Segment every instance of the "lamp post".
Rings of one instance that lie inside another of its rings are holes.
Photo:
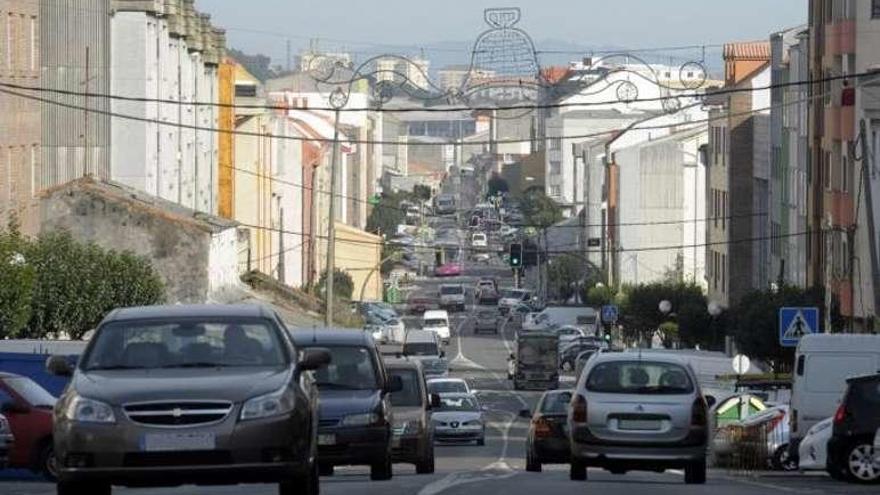
[[[335,275],[335,211],[337,174],[340,149],[339,130],[340,110],[348,103],[348,94],[338,87],[330,94],[329,101],[330,105],[334,110],[334,132],[330,176],[330,198],[328,212],[328,223],[326,277],[325,287],[326,309],[326,315],[325,324],[328,328],[333,326],[334,281]]]
[[[707,310],[711,318],[712,337],[712,341],[713,347],[717,347],[717,317],[720,316],[723,311],[723,309],[720,304],[715,301],[710,301],[707,305]]]

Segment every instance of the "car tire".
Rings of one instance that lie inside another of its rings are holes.
[[[296,476],[290,481],[283,482],[279,484],[279,495],[320,495],[320,469],[317,463],[313,463],[306,473],[301,475]]]
[[[707,476],[707,465],[705,460],[693,462],[685,467],[685,484],[705,484]]]
[[[92,495],[112,495],[112,487],[110,484],[98,483],[88,483],[64,481],[59,481],[56,485],[56,491],[57,495],[81,495],[85,494]]]
[[[570,466],[570,480],[575,481],[585,481],[588,479],[587,468],[586,464],[582,461],[576,459],[572,459]]]
[[[421,475],[424,474],[433,474],[435,471],[435,458],[433,444],[428,448],[428,452],[423,459],[416,463],[416,473]]]
[[[392,479],[393,475],[393,465],[390,456],[386,456],[382,463],[370,465],[370,479],[373,481],[386,481]]]
[[[798,470],[798,464],[791,458],[788,444],[784,444],[776,449],[771,462],[771,464],[774,470],[789,472],[796,471]]]
[[[844,469],[846,473],[848,480],[858,483],[873,484],[880,482],[880,466],[876,463],[874,448],[872,442],[864,440],[854,442],[851,447],[847,450]]]
[[[43,475],[48,481],[55,482],[58,476],[58,468],[57,461],[54,450],[54,444],[50,438],[41,451],[36,467],[36,471]]]
[[[329,477],[334,475],[334,465],[319,464],[319,475]]]
[[[533,455],[530,448],[526,456],[526,471],[529,472],[539,473],[542,472],[542,465]]]
[[[479,446],[485,446],[485,436],[483,435],[477,440],[476,445]]]

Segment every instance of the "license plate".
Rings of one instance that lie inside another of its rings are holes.
[[[318,444],[326,446],[335,445],[336,443],[336,439],[335,435],[331,434],[323,434],[318,436]]]
[[[639,431],[650,430],[661,430],[661,422],[656,420],[619,420],[618,427],[622,430],[635,430]]]
[[[216,448],[216,444],[215,435],[211,433],[165,433],[161,434],[147,434],[143,437],[142,446],[142,450],[148,452],[198,451],[213,450]]]

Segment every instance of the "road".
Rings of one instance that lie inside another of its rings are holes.
[[[489,409],[490,427],[486,445],[482,447],[467,445],[437,446],[437,472],[433,475],[416,475],[412,466],[396,465],[394,479],[387,482],[370,482],[366,468],[338,469],[336,476],[322,478],[322,493],[329,495],[472,495],[534,495],[570,494],[575,490],[587,490],[604,495],[671,494],[697,494],[730,495],[790,493],[827,494],[875,493],[876,487],[862,487],[834,482],[823,476],[790,475],[782,477],[765,476],[756,478],[735,476],[719,471],[710,472],[708,485],[702,486],[686,486],[680,473],[633,473],[617,476],[599,471],[590,471],[590,481],[578,483],[569,481],[566,466],[547,466],[543,473],[525,473],[524,468],[524,445],[527,423],[516,415],[521,408],[533,406],[538,396],[536,392],[513,392],[505,378],[505,367],[509,332],[503,331],[500,336],[472,334],[469,312],[453,316],[457,331],[448,349],[453,376],[466,378]],[[266,495],[278,493],[273,485],[226,487],[185,487],[165,489],[116,489],[115,493],[154,495],[218,495],[231,494]],[[0,482],[0,493],[7,495],[45,495],[54,493],[54,485],[38,482]],[[470,284],[475,279],[467,277],[461,280]],[[415,320],[410,318],[408,324],[416,325]],[[432,279],[426,285],[437,284]]]

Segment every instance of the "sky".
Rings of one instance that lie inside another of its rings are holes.
[[[739,40],[769,39],[770,33],[805,23],[807,16],[807,0],[494,0],[446,0],[430,2],[414,0],[197,0],[197,8],[212,15],[215,24],[228,30],[229,45],[250,53],[259,52],[271,56],[279,64],[285,60],[287,39],[291,42],[294,54],[309,44],[309,39],[318,38],[324,50],[343,48],[356,54],[385,51],[381,44],[395,45],[395,51],[408,51],[410,56],[423,52],[430,58],[450,59],[459,50],[466,52],[469,45],[487,27],[483,20],[483,9],[490,7],[518,7],[522,9],[522,18],[518,25],[532,36],[539,51],[544,47],[550,49],[607,46],[634,48],[713,44]]]

